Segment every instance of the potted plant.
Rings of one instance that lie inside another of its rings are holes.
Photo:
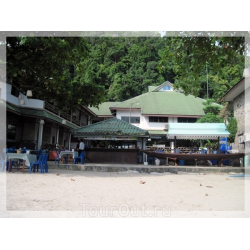
[[[100,145],[102,148],[107,148],[109,144],[109,142],[107,141],[102,141],[101,140]]]
[[[210,142],[208,139],[208,141],[205,145],[206,149],[207,147],[208,153],[214,152],[212,153],[217,153],[217,150],[216,152],[218,145],[218,143],[216,142]]]
[[[219,142],[212,142],[212,145],[211,145],[213,152],[213,154],[216,154],[217,153],[218,143]]]

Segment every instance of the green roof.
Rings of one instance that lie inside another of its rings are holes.
[[[158,87],[156,86],[148,86],[148,91],[150,92],[156,89]]]
[[[145,130],[139,128],[126,122],[121,120],[115,117],[110,119],[82,127],[77,129],[71,130],[71,133],[76,136],[97,135],[109,135],[121,137],[126,136],[126,137],[133,136],[140,136],[140,137],[144,136],[148,137],[148,132]]]
[[[87,107],[98,116],[113,116],[111,112],[110,111],[109,107],[120,103],[121,102],[105,102],[99,105],[99,109],[94,107]]]
[[[136,97],[125,101],[113,106],[114,109],[125,108],[130,108],[133,102],[132,108],[141,108],[141,115],[175,115],[182,116],[180,115],[189,116],[204,116],[203,106],[202,102],[206,101],[205,100],[197,97],[197,98],[191,95],[186,96],[182,93],[174,91],[159,91],[155,92],[149,92]],[[140,105],[136,105],[137,102]]]
[[[18,107],[9,103],[6,103],[6,109],[12,110],[19,113],[19,114],[24,115],[35,116],[42,117],[50,119],[59,123],[62,123],[63,118],[60,117],[46,110],[40,109],[35,109]],[[66,121],[66,123],[65,125],[71,128],[76,129],[74,128],[79,128],[79,126],[73,124]]]

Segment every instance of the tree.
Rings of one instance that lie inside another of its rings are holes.
[[[49,101],[55,101],[59,108],[78,108],[82,105],[90,105],[97,106],[105,100],[103,93],[104,89],[101,85],[90,80],[86,82],[84,60],[89,54],[86,42],[83,38],[79,37],[7,37],[7,82],[24,94],[29,90],[33,90],[33,98]]]
[[[228,140],[230,143],[234,143],[235,137],[238,129],[237,120],[237,119],[233,117],[233,114],[230,114],[232,115],[228,118],[228,122],[227,129],[230,133]]]
[[[186,95],[191,94],[198,97],[199,92],[202,88],[202,82],[204,82],[204,72],[206,68],[206,62],[209,66],[209,70],[213,72],[218,76],[220,80],[229,80],[225,74],[225,66],[230,71],[236,70],[238,71],[233,73],[237,75],[236,83],[242,75],[244,62],[245,40],[244,33],[239,38],[233,31],[228,37],[222,33],[221,36],[215,36],[208,32],[200,32],[198,35],[191,32],[184,32],[179,35],[181,36],[168,37],[166,40],[166,47],[158,67],[159,71],[164,71],[165,62],[172,61],[174,73],[176,74],[174,86],[183,90]],[[241,67],[237,67],[237,65],[241,65]]]
[[[165,47],[165,38],[161,38],[159,34],[155,37],[140,37],[136,36],[132,37],[125,37],[121,32],[116,35],[122,35],[119,37],[113,36],[106,37],[104,32],[101,37],[86,37],[90,50],[90,57],[85,60],[87,69],[87,76],[96,82],[100,82],[106,89],[105,94],[109,101],[123,101],[146,92],[148,91],[148,86],[150,85],[157,86],[167,80],[171,82],[173,81],[174,74],[169,64],[166,64],[166,69],[163,73],[159,73],[157,66]]]
[[[213,99],[208,99],[204,102],[203,103],[204,107],[203,109],[205,113],[205,116],[198,119],[197,122],[198,123],[222,123],[224,119],[218,116],[220,112],[221,108],[218,104],[215,104]]]

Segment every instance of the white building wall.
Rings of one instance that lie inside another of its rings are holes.
[[[20,100],[18,97],[11,95],[11,92],[12,86],[8,84],[2,83],[1,84],[1,99],[2,99],[11,103],[15,105],[24,107],[31,108],[43,109],[44,107],[44,101],[39,100],[35,99],[29,99],[24,95],[22,93],[22,98],[25,102],[25,105],[20,105],[21,98]]]
[[[142,116],[140,110],[131,110],[131,117],[136,117],[134,116],[140,117],[140,124],[132,124],[142,129],[149,130],[163,130],[165,127],[165,123],[149,122],[149,117],[147,116]],[[124,110],[118,110],[116,116],[119,120],[123,116],[130,116],[130,111]],[[178,118],[176,117],[168,117],[168,123],[176,123],[178,122]]]

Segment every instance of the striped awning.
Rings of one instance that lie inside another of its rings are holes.
[[[169,130],[167,136],[168,139],[175,139],[173,138],[180,139],[215,139],[219,137],[228,137],[230,133],[228,132],[224,123],[169,123]]]

